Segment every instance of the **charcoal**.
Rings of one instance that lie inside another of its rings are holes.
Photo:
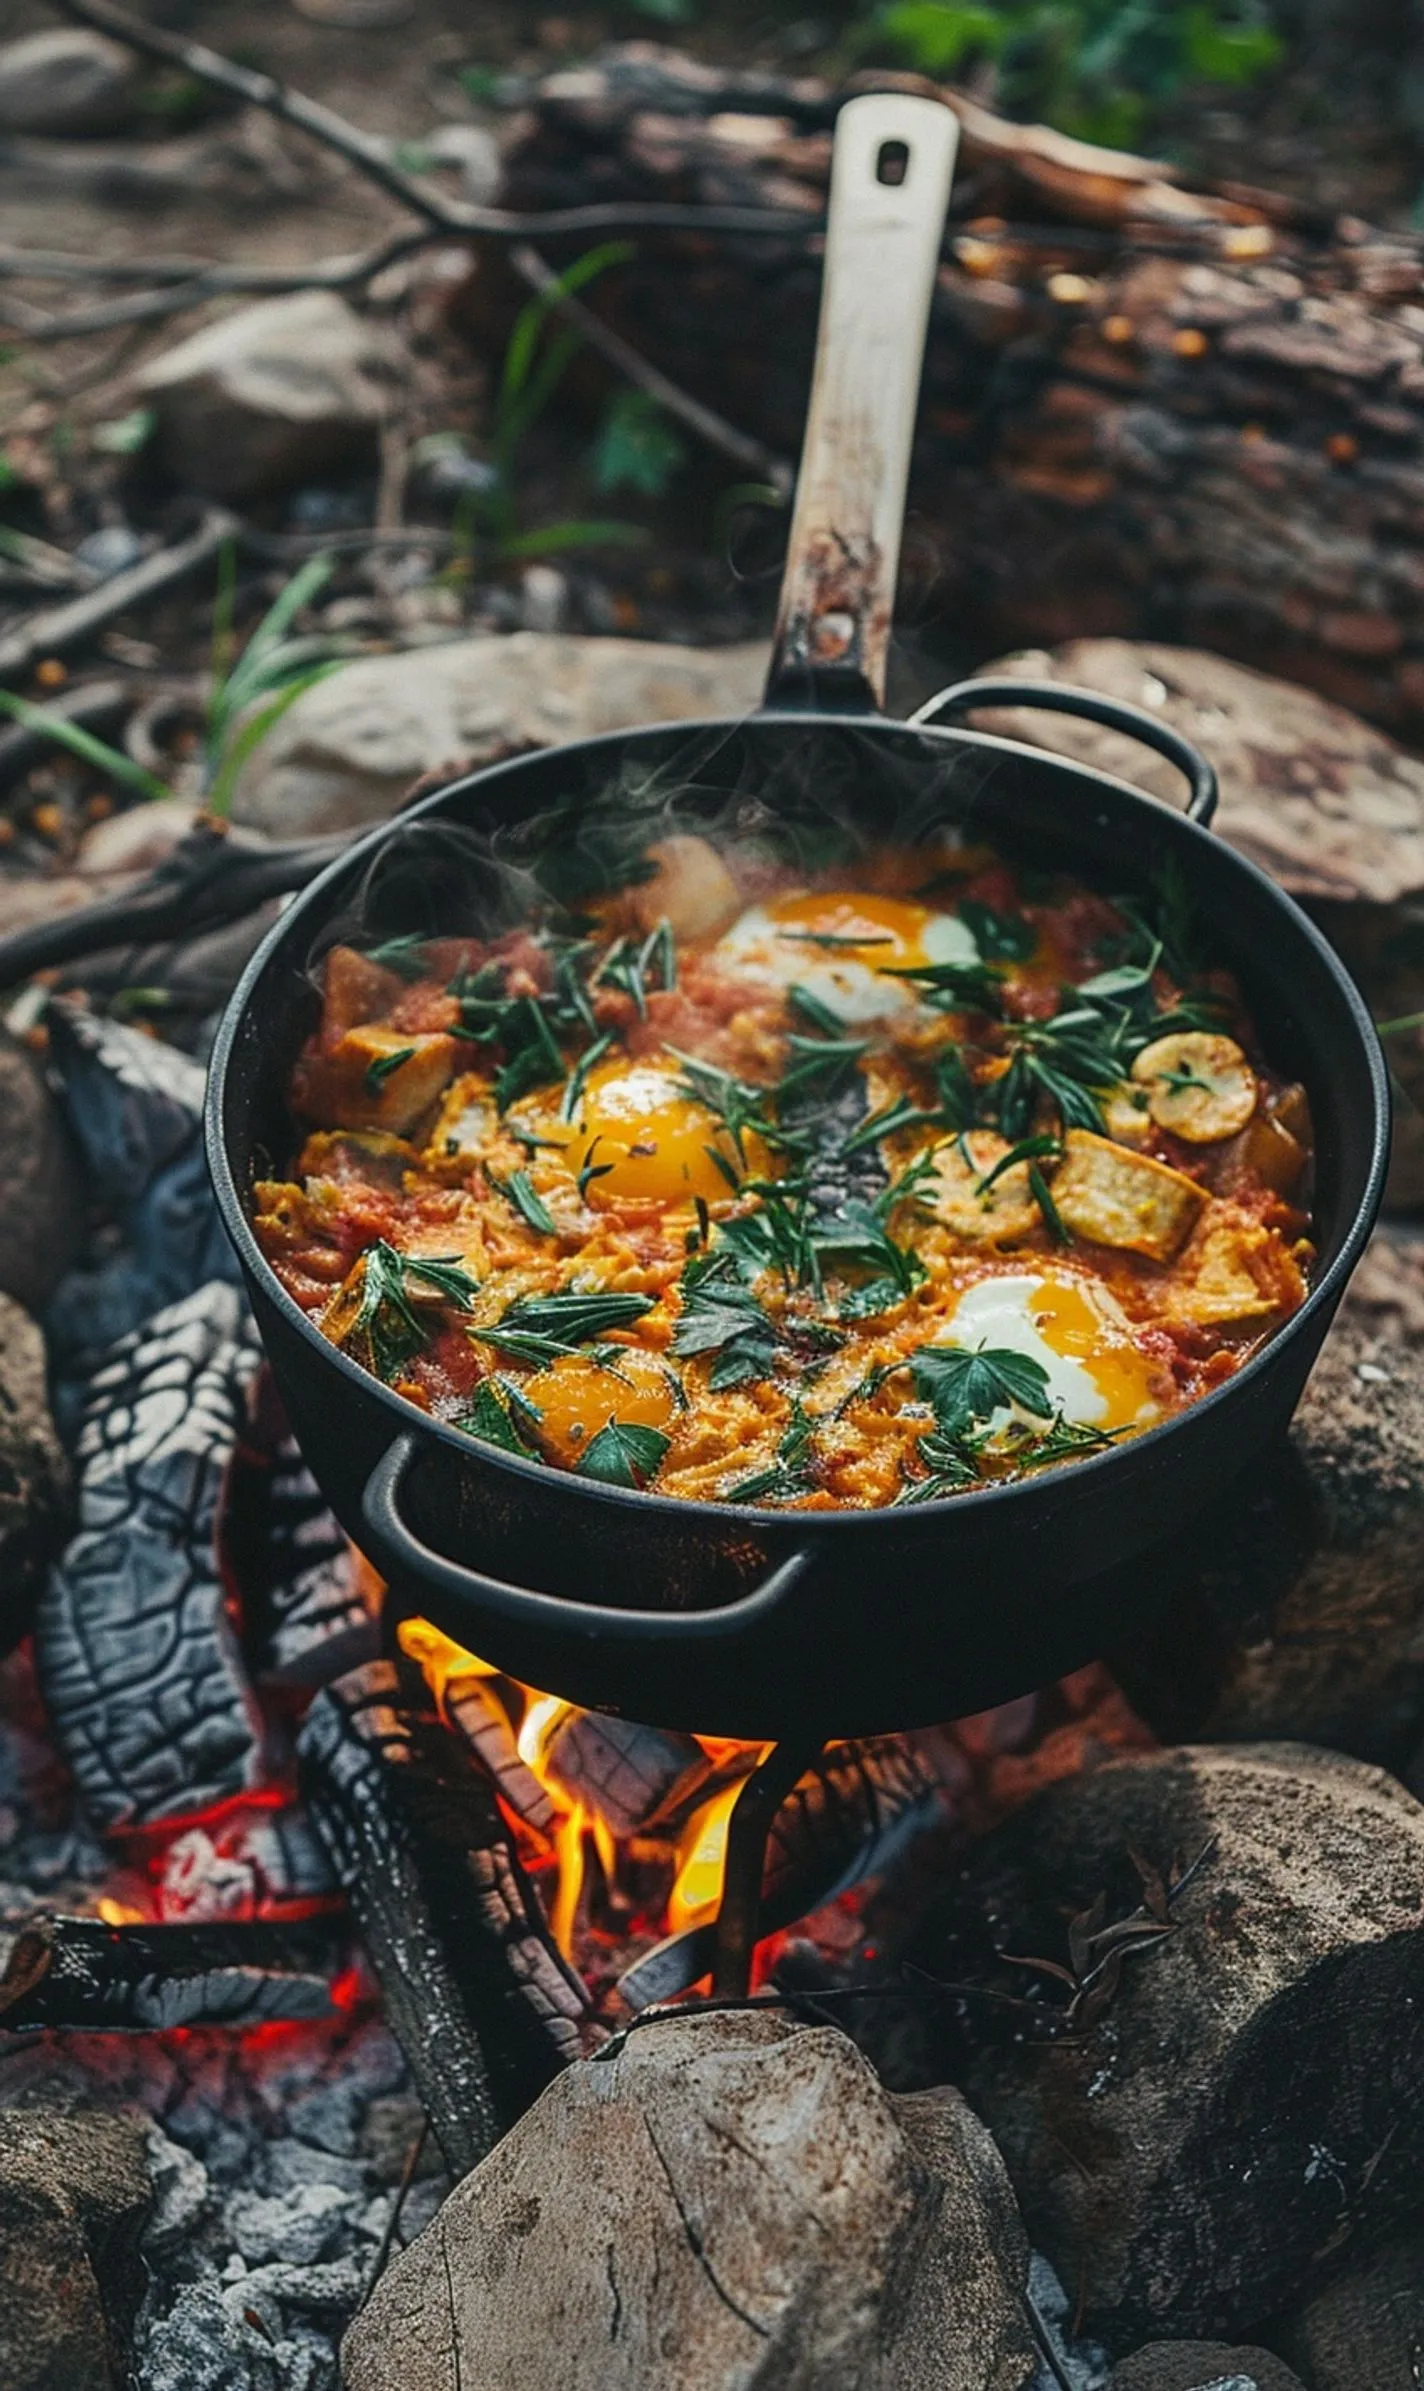
[[[216,1562],[214,1522],[220,1484],[238,1433],[244,1392],[257,1360],[255,1333],[236,1290],[216,1283],[168,1309],[123,1344],[91,1381],[78,1453],[80,1527],[52,1574],[36,1620],[37,1662],[51,1721],[92,1822],[104,1831],[133,1828],[199,1811],[257,1787],[263,1776],[262,1726],[232,1633]]]
[[[626,1839],[644,1828],[685,1797],[708,1775],[710,1764],[702,1748],[690,1735],[671,1733],[618,1718],[574,1710],[562,1718],[546,1745],[544,1756],[548,1768],[567,1792],[605,1822],[615,1836]]]
[[[176,1837],[164,1850],[157,1891],[163,1917],[198,1921],[211,1918],[305,1912],[339,1898],[339,1890],[323,1843],[303,1810],[294,1803],[231,1814],[208,1826],[194,1826]]]
[[[761,1933],[787,1927],[864,1878],[885,1868],[942,1806],[942,1788],[924,1751],[905,1738],[875,1737],[832,1746],[815,1768],[803,1775],[779,1810],[769,1837],[763,1879]],[[620,1978],[619,1992],[635,2011],[684,1992],[710,1969],[715,1947],[715,1925],[711,1921],[666,1938]]]
[[[363,1593],[361,1562],[326,1504],[291,1435],[274,1419],[275,1401],[265,1370],[253,1384],[251,1443],[245,1440],[229,1473],[218,1531],[222,1565],[240,1595],[244,1647],[254,1678],[260,1683],[303,1688],[326,1683],[379,1654],[379,1624]]]
[[[395,1665],[379,1661],[360,1668],[317,1695],[299,1741],[303,1780],[312,1812],[357,1917],[385,1997],[387,2009],[452,2174],[466,2174],[577,2050],[577,2026],[588,2006],[587,1993],[552,1945],[486,1775],[463,1742],[408,1693]]]
[[[99,1920],[54,1916],[37,1921],[14,1940],[0,1984],[0,2033],[19,2033],[44,2029],[150,2032],[203,2024],[239,2026],[322,2016],[330,2009],[329,1977],[337,1956],[328,1929],[250,1921],[205,1925],[108,1925]]]
[[[445,1713],[479,1759],[509,1809],[542,1836],[552,1832],[557,1816],[552,1798],[519,1755],[515,1733],[506,1712],[484,1676],[471,1672],[452,1675],[445,1684],[442,1700]]]

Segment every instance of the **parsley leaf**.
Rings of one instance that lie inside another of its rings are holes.
[[[907,1358],[918,1393],[934,1406],[939,1434],[954,1441],[975,1425],[989,1420],[998,1408],[1013,1406],[1047,1419],[1053,1410],[1048,1398],[1049,1379],[1046,1371],[1038,1361],[1009,1349],[973,1349],[935,1345],[918,1348]]]
[[[456,1424],[464,1431],[504,1450],[527,1458],[538,1457],[523,1435],[514,1407],[506,1393],[502,1394],[495,1379],[484,1379],[476,1387],[469,1410],[457,1419]]]
[[[610,1420],[591,1440],[575,1465],[575,1473],[615,1486],[644,1489],[656,1475],[670,1444],[669,1436],[652,1427]]]

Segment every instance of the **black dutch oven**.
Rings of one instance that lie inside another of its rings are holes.
[[[1015,1696],[1090,1658],[1152,1589],[1159,1562],[1285,1428],[1377,1213],[1389,1144],[1387,1076],[1371,1021],[1349,977],[1298,906],[1210,832],[1215,776],[1196,752],[1152,716],[1080,691],[1012,682],[962,684],[901,725],[878,715],[923,336],[958,128],[935,102],[877,95],[849,103],[838,122],[818,359],[766,706],[749,719],[642,729],[522,757],[456,781],[359,843],[297,898],[254,958],[224,1018],[211,1066],[206,1133],[213,1179],[278,1385],[307,1461],[341,1521],[388,1581],[395,1611],[419,1611],[500,1670],[585,1706],[746,1740],[843,1736],[937,1722]],[[470,929],[441,861],[450,827],[506,839],[537,818],[633,785],[676,787],[686,827],[753,800],[774,816],[826,810],[872,834],[950,823],[1116,890],[1150,883],[1168,859],[1178,867],[1219,955],[1236,970],[1272,1062],[1306,1085],[1315,1126],[1315,1270],[1307,1302],[1237,1375],[1180,1415],[1104,1454],[1012,1484],[919,1507],[821,1514],[674,1500],[548,1469],[476,1441],[409,1404],[326,1342],[269,1270],[249,1227],[250,1188],[293,1148],[284,1090],[319,1006],[311,965],[376,891],[380,933]],[[1189,801],[1181,814],[1107,774],[954,724],[970,707],[1012,702],[1080,714],[1136,737],[1182,767]]]

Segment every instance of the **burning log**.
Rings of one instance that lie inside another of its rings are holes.
[[[763,1878],[760,1930],[763,1935],[787,1927],[862,1879],[883,1869],[940,1808],[945,1792],[931,1760],[931,1747],[915,1738],[886,1736],[833,1745],[815,1767],[802,1776],[778,1812],[769,1834]],[[686,1991],[711,1969],[716,1945],[716,1922],[708,1919],[664,1940],[620,1978],[619,1993],[636,2011]]]
[[[388,2013],[451,2171],[463,2176],[577,2051],[589,1996],[550,1941],[539,1906],[512,1847],[490,1783],[464,1744],[430,1710],[407,1703],[396,1666],[377,1661],[354,1672],[317,1695],[299,1741],[303,1776],[314,1817],[352,1904],[383,1990]]]
[[[516,1737],[508,1714],[494,1694],[485,1675],[473,1670],[452,1675],[443,1690],[442,1705],[451,1723],[465,1739],[512,1812],[537,1833],[547,1837],[553,1832],[557,1814],[551,1797],[519,1755]]]
[[[149,2032],[201,2025],[249,2026],[324,2016],[331,2008],[329,1981],[336,1959],[329,1930],[249,1921],[214,1924],[110,1925],[95,1919],[53,1916],[29,1924],[15,1939],[0,1978],[0,2032],[16,2033],[46,2029]]]
[[[560,1719],[544,1745],[544,1762],[561,1787],[608,1826],[613,1835],[625,1839],[647,1828],[685,1801],[710,1773],[709,1758],[693,1737],[580,1710],[570,1710]]]
[[[1009,125],[948,91],[963,128],[961,187],[932,319],[906,567],[961,629],[964,658],[1094,632],[1199,643],[1310,685],[1395,728],[1424,720],[1424,596],[1413,564],[1424,519],[1418,458],[1424,427],[1424,263],[1414,242],[1349,221],[1334,225],[1268,193],[1195,183],[1162,163],[1094,149],[1034,126]],[[641,44],[536,86],[506,158],[505,202],[537,207],[596,197],[792,206],[813,217],[823,204],[835,94],[813,82],[760,79],[754,96],[737,96],[737,81]],[[818,268],[801,243],[697,245],[688,237],[657,243],[600,281],[589,305],[647,358],[785,455],[796,451],[812,347]],[[516,286],[484,261],[464,304],[482,328],[517,304]]]
[[[109,1832],[185,1816],[256,1789],[263,1779],[263,1725],[240,1661],[215,1560],[214,1524],[222,1477],[238,1434],[246,1388],[257,1361],[256,1337],[235,1288],[216,1283],[172,1306],[124,1343],[90,1383],[78,1455],[80,1529],[54,1571],[36,1620],[39,1677],[55,1731],[94,1824]]]

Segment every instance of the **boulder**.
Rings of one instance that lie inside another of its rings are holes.
[[[80,1249],[85,1228],[86,1195],[81,1163],[56,1104],[30,1055],[14,1041],[0,1037],[0,1290],[32,1310],[40,1309]]]
[[[68,1466],[49,1413],[44,1342],[38,1327],[13,1300],[0,1294],[0,1652],[9,1648],[26,1629],[45,1566],[61,1539],[68,1504]]]
[[[1035,2372],[1022,2298],[1028,2251],[998,2158],[984,2129],[953,2090],[893,2099],[844,2035],[764,2016],[672,2014],[630,2037],[615,2057],[570,2066],[450,2197],[426,2231],[388,2268],[342,2346],[346,2391],[523,2391],[540,2382],[568,2391],[743,2391],[774,2382],[789,2391],[1021,2391]]]
[[[110,131],[123,122],[128,110],[137,72],[133,54],[98,33],[76,27],[36,33],[0,45],[0,135],[80,136]]]
[[[1137,1711],[1165,1742],[1302,1738],[1399,1770],[1424,1736],[1424,1243],[1401,1245],[1376,1237],[1310,1378],[1286,1445],[1254,1469],[1211,1518],[1198,1521],[1190,1554],[1178,1562],[1175,1596],[1119,1638],[1108,1659]]]
[[[1204,651],[1104,637],[1014,653],[982,666],[982,674],[1064,682],[1129,701],[1194,741],[1215,765],[1222,781],[1215,826],[1222,836],[1298,897],[1388,907],[1424,893],[1424,764],[1371,724],[1309,691]],[[1176,768],[1130,740],[1086,722],[1029,709],[993,709],[974,716],[975,725],[1104,768],[1179,807],[1184,787]]]
[[[650,722],[744,713],[759,701],[767,651],[753,643],[702,651],[671,644],[525,631],[460,640],[423,650],[362,659],[308,688],[267,736],[238,779],[232,818],[286,839],[363,826],[390,814],[415,780],[438,769],[472,769],[510,753]]]
[[[0,2109],[0,2380],[8,2391],[118,2391],[127,2380],[126,2346],[146,2280],[138,2242],[152,2200],[143,2130],[127,2118],[89,2109],[62,2114],[45,2108]]]
[[[1424,1009],[1424,762],[1350,711],[1297,686],[1198,650],[1109,638],[1075,640],[1052,650],[1027,650],[998,659],[982,671],[1078,684],[1144,707],[1198,744],[1219,770],[1222,795],[1215,826],[1225,838],[1306,903],[1362,987],[1377,1020],[1394,1020]],[[1105,768],[1178,805],[1183,785],[1174,768],[1135,743],[1094,725],[1029,709],[997,709],[974,716],[975,724]],[[1397,1109],[1389,1199],[1397,1210],[1424,1205],[1424,1029],[1393,1036],[1389,1053],[1404,1095]]]
[[[1288,2321],[1277,2324],[1272,2336],[1315,2391],[1394,2391],[1418,2391],[1424,2367],[1424,2229],[1416,2224],[1307,2299]]]
[[[1107,2391],[1303,2391],[1297,2376],[1276,2356],[1260,2347],[1230,2347],[1214,2342],[1159,2342],[1139,2350],[1113,2371]],[[1372,2391],[1384,2391],[1370,2377]]]
[[[206,326],[145,366],[137,379],[138,394],[157,414],[153,451],[172,475],[220,498],[243,500],[372,458],[380,429],[405,372],[404,350],[389,332],[367,321],[335,293],[307,291],[255,303]]]
[[[1424,2120],[1415,2092],[1424,2046],[1424,1810],[1386,1774],[1330,1753],[1286,1745],[1188,1748],[1120,1760],[1052,1788],[972,1849],[960,1879],[909,1951],[933,1977],[997,1986],[1006,1999],[975,2001],[964,2088],[995,2136],[1036,2246],[1081,2299],[1088,2330],[1121,2352],[1150,2336],[1227,2336],[1249,2330],[1347,2255],[1382,2239],[1419,2209]],[[1056,2003],[1063,2023],[1026,2028],[1023,1996],[1037,1981],[1036,2018]]]

